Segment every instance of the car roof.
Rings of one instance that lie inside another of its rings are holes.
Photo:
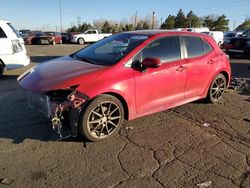
[[[6,23],[10,23],[10,21],[4,20],[0,20],[0,24]]]
[[[176,35],[180,34],[178,35],[189,35],[202,37],[200,36],[206,36],[205,34],[201,33],[185,31],[177,31],[169,30],[157,29],[153,29],[151,30],[140,30],[125,32],[123,33],[128,33],[135,34],[151,36],[164,35],[171,34]]]

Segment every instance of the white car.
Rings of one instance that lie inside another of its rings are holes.
[[[214,38],[214,39],[219,46],[221,46],[224,42],[224,33],[221,31],[210,31],[208,32],[203,32],[201,33],[207,34]]]
[[[72,44],[73,43],[77,43],[82,45],[86,42],[96,42],[104,38],[108,37],[112,35],[111,33],[101,34],[97,31],[99,30],[87,30],[85,33],[73,35],[71,39]]]
[[[28,55],[27,57],[27,53],[25,48],[23,39],[22,39],[14,28],[9,21],[0,20],[0,77],[3,73],[5,68],[8,70],[14,69],[29,65],[30,61],[30,59]]]

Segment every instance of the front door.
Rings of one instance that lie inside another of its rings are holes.
[[[140,62],[147,57],[152,58],[159,58],[163,64],[157,68],[149,68],[144,71],[134,70],[135,80],[136,106],[137,108],[137,113],[141,114],[141,115],[150,113],[151,112],[159,111],[175,104],[183,100],[184,100],[184,89],[186,78],[186,60],[181,59],[180,45],[178,36],[171,36],[158,39],[153,42],[143,49],[135,58],[135,61],[137,58]]]

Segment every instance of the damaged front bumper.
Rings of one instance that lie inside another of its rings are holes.
[[[73,136],[77,136],[78,134],[78,123],[80,112],[81,112],[84,105],[89,99],[88,97],[75,90],[66,90],[68,94],[61,97],[54,94],[59,91],[57,89],[57,91],[52,91],[48,92],[45,94],[38,93],[34,93],[29,91],[26,91],[28,101],[28,105],[32,108],[36,109],[42,113],[46,118],[51,119],[52,126],[55,131],[62,137],[64,131],[63,126],[67,122],[71,130],[67,133]],[[67,112],[67,116],[65,118],[65,116],[66,111]],[[65,90],[60,90],[60,91],[64,91]],[[69,135],[65,135],[63,136],[67,136]]]

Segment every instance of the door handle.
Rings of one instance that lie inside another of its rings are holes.
[[[175,70],[178,71],[183,71],[187,69],[187,67],[182,65],[180,66]]]
[[[215,63],[215,61],[214,60],[210,60],[206,63],[211,65]]]

